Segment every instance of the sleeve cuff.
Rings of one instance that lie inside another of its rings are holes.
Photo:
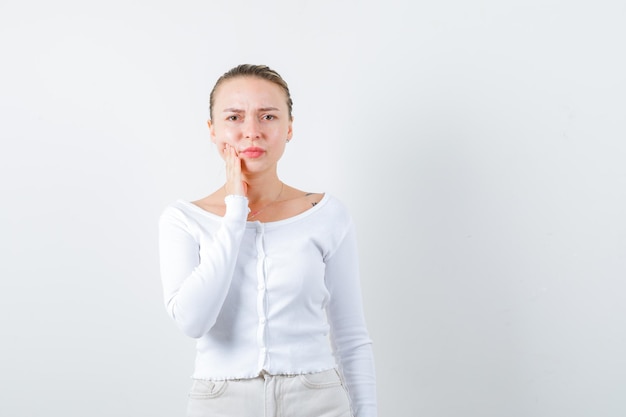
[[[246,219],[248,214],[250,210],[248,206],[248,198],[244,196],[238,195],[227,195],[224,200],[226,205],[225,217],[233,219]]]

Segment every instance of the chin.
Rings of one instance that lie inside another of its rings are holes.
[[[242,164],[241,169],[242,169],[242,173],[247,174],[256,174],[271,170],[272,166],[268,164],[261,161],[255,160],[242,160]]]

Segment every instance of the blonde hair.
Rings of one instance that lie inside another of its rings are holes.
[[[211,120],[213,117],[213,110],[215,97],[215,93],[221,83],[229,79],[240,77],[255,77],[269,81],[281,87],[285,93],[287,100],[289,118],[292,119],[292,112],[293,102],[291,98],[288,86],[284,79],[275,71],[265,65],[241,64],[231,69],[222,75],[217,81],[210,94],[209,105],[209,109]]]

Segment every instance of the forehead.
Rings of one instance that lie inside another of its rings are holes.
[[[217,89],[215,95],[215,103],[216,107],[221,108],[236,106],[250,106],[250,105],[282,107],[287,108],[287,102],[286,94],[280,86],[274,83],[264,79],[256,77],[236,77],[222,82]]]

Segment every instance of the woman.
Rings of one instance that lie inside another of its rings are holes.
[[[278,177],[277,164],[292,136],[292,102],[287,84],[276,72],[266,66],[239,65],[219,78],[210,96],[210,119],[208,123],[211,138],[225,162],[226,183],[207,197],[192,203],[180,200],[167,207],[160,218],[160,245],[161,271],[167,311],[186,335],[198,339],[195,368],[187,416],[217,416],[376,417],[375,377],[371,344],[363,318],[354,227],[343,205],[328,194],[307,193],[285,184]]]

